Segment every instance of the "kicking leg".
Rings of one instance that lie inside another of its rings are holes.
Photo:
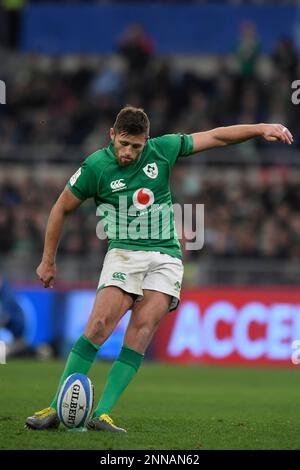
[[[122,349],[119,356],[112,366],[102,395],[97,407],[94,412],[93,419],[89,422],[88,427],[95,430],[118,432],[124,432],[124,429],[116,427],[108,415],[113,407],[116,403],[137,372],[143,359],[146,350],[161,320],[168,311],[171,299],[169,295],[155,291],[148,290],[144,290],[144,296],[143,300],[134,304],[133,311],[126,332]]]
[[[57,400],[60,388],[67,377],[75,372],[87,375],[93,363],[99,348],[110,335],[118,322],[121,318],[133,304],[133,300],[132,296],[117,287],[110,286],[103,289],[97,294],[92,312],[83,335],[77,340],[72,349],[67,360],[65,368],[59,382],[56,394],[50,406],[32,416],[27,418],[26,422],[26,426],[33,429],[42,429],[57,428],[59,424],[57,413]]]

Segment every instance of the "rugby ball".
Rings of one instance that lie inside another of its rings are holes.
[[[78,373],[74,373],[67,378],[63,384],[58,395],[57,410],[60,421],[68,428],[80,428],[85,426],[91,414],[94,401],[94,390],[92,382],[86,375]]]

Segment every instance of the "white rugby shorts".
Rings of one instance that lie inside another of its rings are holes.
[[[169,310],[173,310],[178,306],[180,299],[180,293],[183,275],[183,265],[181,260],[166,254],[156,251],[141,251],[113,248],[106,253],[99,281],[97,292],[107,286],[116,286],[129,293],[137,295],[137,301],[143,299],[143,290],[146,289],[157,291],[168,294],[172,297]]]

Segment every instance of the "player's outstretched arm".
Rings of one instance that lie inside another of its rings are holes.
[[[293,140],[293,137],[290,131],[284,126],[280,124],[268,124],[262,123],[260,124],[238,125],[217,128],[207,131],[192,134],[193,142],[193,153],[217,147],[240,143],[256,137],[261,137],[268,141],[280,141],[287,144],[292,144]]]
[[[63,229],[66,216],[80,205],[82,201],[72,194],[68,187],[65,188],[51,210],[48,221],[46,230],[43,255],[42,260],[36,271],[37,275],[45,288],[52,287],[56,276],[56,269],[55,258],[59,242]]]

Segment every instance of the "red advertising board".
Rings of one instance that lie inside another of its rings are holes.
[[[153,353],[156,358],[164,361],[180,363],[186,362],[193,363],[236,364],[247,365],[253,364],[276,365],[291,365],[300,363],[300,288],[293,288],[274,287],[270,288],[212,288],[184,291],[180,305],[176,311],[167,315],[161,324],[153,341]]]

